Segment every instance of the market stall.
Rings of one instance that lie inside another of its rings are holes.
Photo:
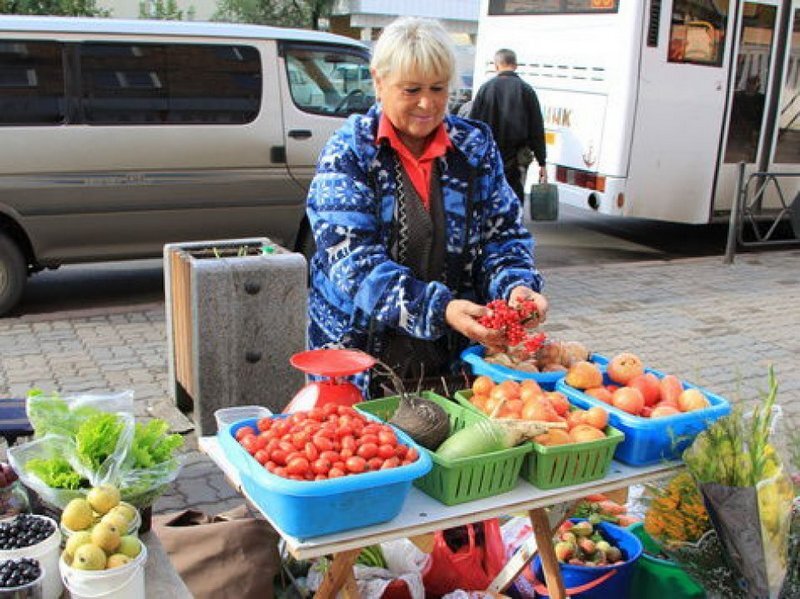
[[[550,570],[547,584],[552,597],[565,597],[557,568],[544,508],[572,502],[592,493],[608,491],[667,477],[681,467],[681,463],[672,461],[643,467],[632,467],[613,461],[609,474],[601,480],[557,489],[541,490],[520,479],[514,489],[504,494],[447,507],[416,488],[411,490],[399,515],[386,523],[308,539],[297,538],[282,531],[266,511],[260,510],[286,541],[289,550],[298,560],[334,554],[336,567],[332,569],[328,585],[318,593],[319,597],[333,596],[337,590],[344,586],[355,558],[361,548],[396,538],[417,536],[446,528],[475,522],[512,513],[527,512],[531,514],[543,560],[551,559],[554,568]],[[247,494],[241,483],[239,472],[222,449],[217,438],[209,436],[199,439],[199,446],[222,470],[234,488],[247,498]]]

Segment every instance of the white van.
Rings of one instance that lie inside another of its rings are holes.
[[[18,303],[28,274],[67,263],[159,256],[166,242],[261,236],[268,236],[286,247],[307,251],[312,242],[304,211],[306,193],[321,147],[351,112],[364,112],[375,101],[371,88],[347,86],[341,72],[368,68],[369,50],[359,42],[344,37],[312,31],[214,23],[0,16],[0,315]]]

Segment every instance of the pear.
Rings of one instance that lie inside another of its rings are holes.
[[[110,556],[107,561],[106,565],[106,569],[110,569],[126,565],[132,561],[130,557],[126,555],[119,553],[115,553]]]
[[[68,554],[66,550],[65,550],[63,551],[62,552],[61,557],[65,563],[69,566],[71,566],[73,561],[73,557],[72,556]]]
[[[92,543],[98,546],[108,554],[113,554],[120,545],[121,537],[120,531],[113,524],[101,522],[92,530],[91,537]]]
[[[101,570],[105,569],[107,559],[104,550],[93,543],[89,543],[79,546],[73,558],[72,567],[81,570]]]
[[[120,553],[132,558],[137,557],[141,551],[141,543],[139,539],[131,535],[126,535],[121,538],[120,544],[117,550]]]
[[[70,535],[65,545],[64,553],[73,558],[78,547],[91,542],[91,536],[90,532],[84,530],[82,531],[77,531]]]
[[[93,509],[100,514],[105,514],[120,503],[120,492],[115,486],[108,484],[102,484],[102,485],[92,488],[87,495],[87,499]]]
[[[127,532],[130,524],[131,523],[121,515],[109,512],[101,518],[100,523],[104,523],[113,524],[115,528],[119,531],[121,535]]]
[[[92,525],[94,521],[91,504],[85,499],[77,498],[70,501],[64,509],[61,516],[61,522],[67,528],[73,531],[77,531],[85,529]]]
[[[132,523],[135,519],[137,514],[136,508],[129,504],[122,502],[112,509],[107,513],[118,515],[124,518],[128,523]]]

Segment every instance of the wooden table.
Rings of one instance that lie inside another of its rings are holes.
[[[246,497],[269,521],[285,541],[289,551],[296,559],[307,559],[332,554],[334,559],[322,587],[317,593],[317,597],[333,597],[339,589],[343,588],[354,596],[351,583],[352,565],[363,547],[399,538],[414,537],[440,530],[513,513],[527,512],[530,516],[535,537],[538,545],[550,597],[560,599],[566,597],[551,539],[552,530],[545,511],[545,507],[570,503],[593,493],[601,493],[669,476],[682,466],[682,462],[668,462],[646,467],[632,467],[613,461],[608,476],[600,480],[558,489],[546,490],[539,489],[520,479],[516,487],[507,493],[454,506],[446,506],[413,486],[400,513],[389,522],[307,539],[298,538],[287,534],[250,498],[242,486],[237,470],[226,457],[216,437],[200,437],[198,446],[219,466],[235,489]]]

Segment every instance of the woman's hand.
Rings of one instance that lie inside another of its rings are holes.
[[[509,296],[509,305],[513,308],[523,301],[527,300],[531,300],[535,301],[539,318],[530,320],[526,325],[530,328],[535,327],[542,323],[546,320],[546,315],[549,305],[549,303],[546,297],[534,291],[527,287],[519,286],[513,289]]]
[[[446,308],[445,319],[449,326],[472,341],[479,343],[489,348],[497,348],[502,346],[503,339],[500,331],[487,328],[479,323],[478,319],[487,314],[489,310],[485,307],[468,300],[456,299],[449,302]]]

